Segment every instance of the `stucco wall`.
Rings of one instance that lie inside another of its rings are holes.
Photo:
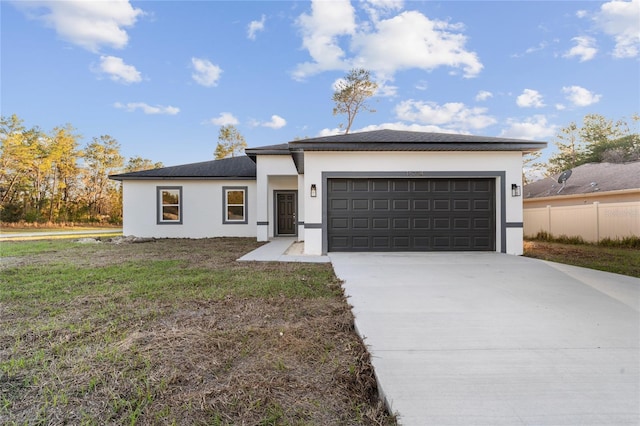
[[[256,195],[257,213],[257,217],[253,224],[257,229],[256,233],[258,241],[265,241],[274,236],[274,208],[273,204],[274,190],[298,190],[298,174],[292,159],[290,155],[261,155],[257,157],[257,176],[256,180],[257,190]],[[301,210],[301,195],[298,193],[298,209]],[[299,229],[299,238],[303,238]]]
[[[256,237],[256,182],[249,180],[219,181],[209,180],[155,180],[151,181],[127,180],[123,182],[123,202],[124,216],[123,231],[124,235],[133,235],[141,237],[176,238],[243,237]],[[182,186],[182,224],[157,224],[158,207],[157,191],[157,186]],[[223,188],[227,186],[247,187],[247,224],[223,224]]]
[[[518,255],[522,254],[522,197],[511,197],[511,183],[522,187],[522,154],[518,152],[342,152],[309,152],[305,153],[305,175],[304,194],[300,194],[305,203],[304,221],[305,225],[305,253],[310,254],[320,254],[323,250],[322,242],[323,198],[323,172],[388,172],[395,173],[416,172],[444,172],[443,177],[469,177],[469,172],[479,172],[478,176],[487,176],[481,173],[496,172],[496,215],[497,225],[496,250]],[[317,198],[310,197],[309,190],[313,183],[317,188]],[[508,224],[504,230],[502,224]],[[504,175],[504,180],[498,175]]]

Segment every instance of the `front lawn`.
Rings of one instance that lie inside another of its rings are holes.
[[[1,251],[0,320],[0,424],[350,424],[396,424],[379,403],[374,376],[366,349],[353,330],[353,317],[329,264],[269,263],[239,263],[234,260],[259,245],[252,239],[206,239],[202,240],[160,240],[143,243],[107,243],[82,244],[68,241],[26,242],[3,242]]]

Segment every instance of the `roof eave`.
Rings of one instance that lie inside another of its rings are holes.
[[[409,142],[405,143],[401,142],[392,143],[370,142],[359,142],[355,143],[349,142],[290,142],[290,150],[294,149],[300,151],[512,151],[531,152],[540,150],[547,147],[547,142],[527,142],[521,143],[515,142],[511,143],[507,142],[459,142],[433,143],[429,142],[419,143]]]
[[[133,180],[148,180],[146,181],[155,180],[255,180],[256,176],[197,176],[130,176],[110,175],[109,178],[110,179],[118,181]]]

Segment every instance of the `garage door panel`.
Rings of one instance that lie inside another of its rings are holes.
[[[415,192],[430,192],[431,188],[430,183],[430,181],[426,179],[419,179],[417,180],[412,180],[413,190]]]
[[[409,230],[410,228],[410,221],[408,217],[397,218],[396,216],[396,218],[392,218],[392,222],[393,230],[397,231],[404,230]]]
[[[416,211],[429,211],[431,210],[430,201],[431,200],[425,199],[414,199],[413,202],[413,210]]]
[[[417,251],[464,250],[495,250],[495,179],[479,179],[406,178],[402,179],[354,179],[328,179],[328,225],[327,234],[329,251]]]
[[[491,210],[492,210],[492,205],[489,200],[486,200],[476,199],[474,200],[473,201],[473,210],[476,211],[480,211],[487,212]]]
[[[372,218],[372,225],[373,229],[380,230],[385,230],[385,231],[390,229],[390,225],[391,219],[388,217],[384,217],[382,218]]]
[[[355,210],[369,210],[370,208],[368,199],[355,199],[353,200],[352,201],[352,209]]]
[[[369,183],[371,183],[367,180],[352,180],[351,183],[352,183],[351,187],[352,191],[357,192],[368,192],[369,190]]]
[[[452,202],[448,199],[436,199],[432,201],[433,205],[433,210],[436,211],[447,211],[447,213],[450,209],[450,202]]]
[[[348,183],[346,179],[333,179],[329,182],[328,187],[329,185],[329,191],[334,193],[337,192],[348,192]]]
[[[353,229],[362,230],[362,229],[366,230],[370,229],[370,221],[369,219],[365,217],[366,218],[352,218],[352,227]]]
[[[395,211],[408,211],[410,207],[409,208],[410,204],[408,199],[401,199],[397,200],[392,200],[392,204],[394,212]]]
[[[426,230],[430,229],[430,218],[426,217],[420,217],[416,218],[413,218],[413,229],[418,230]]]
[[[390,200],[386,199],[373,199],[372,202],[372,208],[373,210],[382,211],[389,211],[390,204]]]
[[[441,179],[439,180],[433,180],[432,183],[432,190],[435,192],[447,192],[447,193],[451,192],[450,184],[450,180]]]
[[[394,192],[408,192],[410,187],[410,182],[407,180],[394,180],[390,182]]]
[[[372,188],[373,192],[389,192],[390,190],[390,181],[388,180],[382,179],[372,180]]]
[[[347,199],[332,199],[330,203],[330,209],[334,211],[338,210],[342,210],[346,211],[348,210],[349,202]]]
[[[467,199],[454,199],[453,202],[453,210],[456,211],[470,211],[471,209],[471,200]]]
[[[452,182],[452,192],[469,192],[470,190],[471,185],[471,181],[467,180],[457,180]]]
[[[336,230],[336,231],[341,230],[349,230],[349,222],[348,218],[344,217],[339,217],[335,218],[335,217],[330,219],[330,227]]]

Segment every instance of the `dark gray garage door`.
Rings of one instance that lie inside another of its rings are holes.
[[[495,251],[495,180],[491,178],[406,178],[400,179],[372,178],[328,179],[328,251]]]

